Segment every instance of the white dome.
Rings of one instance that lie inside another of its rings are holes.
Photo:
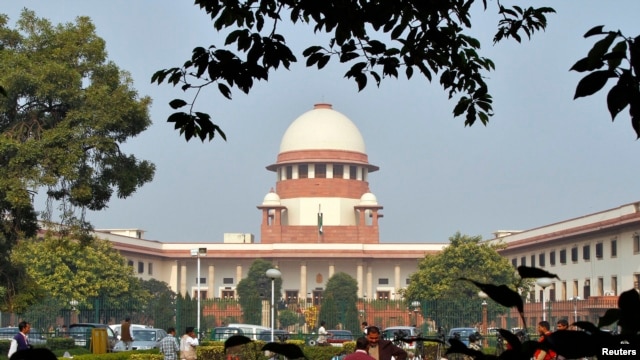
[[[359,205],[362,206],[377,206],[378,204],[376,196],[372,193],[368,192],[366,193],[365,193],[361,196]]]
[[[342,150],[356,152],[366,154],[365,144],[361,134],[353,122],[342,114],[332,109],[330,104],[316,104],[313,109],[299,116],[288,128],[283,136],[280,147],[280,153],[291,151],[328,149],[335,150]]]
[[[279,195],[272,190],[273,191],[271,191],[265,195],[262,205],[265,206],[280,206],[281,204]]]

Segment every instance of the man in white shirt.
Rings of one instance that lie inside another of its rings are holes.
[[[196,352],[196,346],[199,346],[198,340],[193,327],[187,327],[185,333],[181,338],[180,345],[180,360],[196,360],[197,357]]]

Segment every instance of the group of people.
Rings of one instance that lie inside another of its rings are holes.
[[[538,349],[534,355],[534,360],[568,360],[560,355],[556,354],[556,352],[551,349],[547,350],[543,349]],[[540,334],[539,342],[544,342],[545,338],[553,333],[550,330],[550,323],[546,321],[542,321],[538,323],[537,329],[539,336]],[[569,322],[565,319],[561,319],[557,321],[556,327],[556,331],[569,331]]]
[[[196,348],[199,344],[194,327],[187,327],[185,333],[181,338],[179,343],[175,336],[176,332],[175,328],[171,327],[167,329],[168,336],[167,336],[162,339],[160,348],[165,360],[196,360]]]

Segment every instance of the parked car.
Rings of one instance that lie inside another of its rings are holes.
[[[46,338],[44,333],[38,331],[32,328],[28,336],[28,340],[30,344],[35,345],[39,345],[46,344]],[[7,340],[13,339],[13,338],[19,331],[19,327],[5,327],[0,329],[0,339]]]
[[[454,338],[458,338],[461,341],[467,346],[469,345],[469,335],[470,335],[477,332],[476,328],[465,327],[467,328],[454,328],[450,329],[448,337],[448,339]]]
[[[242,329],[243,335],[248,337],[252,339],[253,340],[258,340],[259,335],[263,331],[270,330],[270,328],[258,325],[246,324],[234,323],[228,324],[228,328],[229,327]]]
[[[416,342],[412,340],[416,338],[420,335],[420,331],[417,327],[409,326],[396,326],[394,327],[389,327],[384,329],[381,334],[383,339],[393,341],[400,342],[403,348],[408,349],[415,349]]]
[[[88,346],[90,343],[92,330],[96,328],[102,329],[106,329],[107,333],[108,343],[108,350],[113,350],[114,347],[118,340],[113,330],[109,326],[105,324],[93,323],[78,323],[76,324],[71,324],[69,327],[69,336],[74,339],[75,345],[83,347]]]
[[[120,340],[121,338],[121,324],[115,324],[113,325],[109,325],[109,327],[113,330],[116,335],[117,339]],[[148,326],[140,324],[131,324],[131,328],[132,330],[136,328],[140,329],[149,328],[153,328],[150,326]]]
[[[328,335],[327,337],[327,341],[330,345],[339,347],[343,346],[343,343],[350,341],[354,341],[354,338],[352,332],[348,330],[335,330],[327,330]]]
[[[210,338],[211,340],[220,341],[224,341],[230,337],[230,336],[237,335],[244,335],[243,331],[239,328],[235,327],[216,327],[211,331]]]
[[[161,344],[162,339],[168,335],[164,329],[152,328],[135,328],[132,330],[133,334],[134,340],[131,344],[131,349],[126,349],[124,342],[120,341],[114,346],[113,351],[118,352],[130,350],[138,350],[159,349]]]
[[[273,331],[274,337],[274,342],[280,342],[288,340],[290,335],[287,331],[278,329],[274,329]],[[266,341],[267,342],[271,342],[271,338],[272,330],[268,329],[269,330],[265,330],[261,331],[258,337],[258,340]]]

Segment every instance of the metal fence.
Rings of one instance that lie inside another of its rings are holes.
[[[596,325],[607,309],[617,307],[617,297],[591,297],[584,300],[525,303],[525,324],[516,310],[503,307],[488,299],[485,303],[479,298],[444,300],[427,300],[408,302],[401,300],[359,300],[354,304],[335,304],[324,306],[322,302],[308,302],[304,301],[288,302],[281,300],[275,304],[276,313],[275,326],[292,334],[309,334],[316,331],[320,321],[325,321],[328,329],[341,329],[350,330],[355,334],[361,334],[360,324],[364,321],[381,328],[405,325],[416,325],[425,335],[436,334],[439,328],[445,332],[454,327],[475,327],[481,334],[492,328],[514,329],[527,327],[530,334],[534,334],[536,324],[543,319],[549,321],[553,327],[558,320],[563,318],[572,323],[576,321],[590,321]],[[180,332],[187,326],[196,326],[198,308],[196,299],[178,297],[174,299],[155,299],[145,303],[133,301],[126,303],[117,303],[95,298],[84,306],[61,305],[51,300],[32,306],[23,314],[0,313],[0,326],[16,326],[20,320],[30,321],[32,328],[46,333],[77,322],[116,324],[126,317],[130,317],[133,323],[162,328],[173,326]],[[201,320],[201,333],[206,334],[213,328],[234,323],[247,323],[246,318],[259,319],[258,325],[270,327],[270,301],[266,300],[256,303],[256,307],[244,309],[236,299],[202,299],[200,304]]]

